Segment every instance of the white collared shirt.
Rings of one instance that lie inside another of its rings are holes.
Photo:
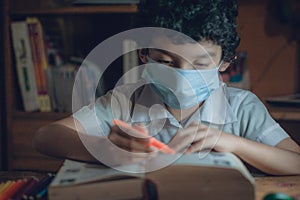
[[[85,129],[87,134],[102,136],[108,136],[113,119],[119,119],[133,125],[143,125],[148,129],[150,134],[165,143],[168,143],[178,130],[187,126],[193,122],[199,122],[226,132],[258,142],[274,146],[289,136],[271,117],[262,102],[254,94],[249,91],[228,87],[223,83],[210,96],[199,109],[181,123],[179,123],[169,111],[165,108],[163,103],[158,96],[153,93],[150,87],[144,86],[145,83],[142,79],[140,82],[117,87],[103,96],[98,98],[95,103],[88,106],[84,106],[72,116],[79,121]]]

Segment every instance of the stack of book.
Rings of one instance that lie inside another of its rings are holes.
[[[28,18],[23,21],[14,22],[11,24],[12,34],[12,38],[16,63],[16,67],[18,75],[19,83],[23,100],[24,110],[27,111],[33,111],[38,110],[43,111],[51,111],[51,105],[50,98],[48,93],[46,75],[48,68],[48,63],[46,54],[45,50],[44,35],[41,23],[37,18]]]
[[[27,17],[26,20],[12,22],[11,26],[12,34],[12,39],[14,50],[16,70],[18,77],[18,81],[21,94],[24,111],[28,112],[35,111],[48,112],[52,111],[57,112],[72,112],[72,102],[73,88],[76,78],[77,84],[77,90],[75,94],[75,98],[79,99],[79,104],[83,106],[88,104],[93,100],[96,95],[104,93],[103,82],[99,81],[97,75],[101,74],[101,69],[93,63],[78,57],[71,57],[68,62],[64,62],[63,58],[63,48],[55,43],[62,42],[63,38],[58,39],[59,35],[55,37],[45,32],[40,21],[37,17]]]
[[[72,199],[83,200],[87,199],[92,200],[107,199],[105,200],[140,199],[192,199],[221,200],[226,199],[237,200],[241,199],[246,200],[254,200],[254,179],[239,159],[233,154],[229,153],[209,152],[211,153],[191,154],[183,155],[177,159],[178,155],[159,154],[155,157],[145,161],[130,165],[117,167],[114,169],[102,165],[90,164],[76,161],[66,160],[64,164],[60,169],[48,188],[48,196],[49,200],[61,200]],[[166,162],[168,160],[177,160],[171,165],[159,169],[158,165]]]

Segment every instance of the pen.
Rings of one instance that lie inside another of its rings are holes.
[[[148,144],[149,146],[153,146],[157,148],[162,152],[168,154],[173,154],[176,152],[167,145],[159,141],[156,138],[152,137],[151,136]],[[143,129],[138,127],[138,126],[135,127],[131,126],[125,122],[121,120],[115,119],[113,119],[113,124],[116,125],[124,127],[126,129],[132,130],[139,133],[143,135],[145,135],[149,136],[147,132]]]
[[[32,200],[41,198],[43,194],[44,196],[45,194],[48,186],[54,177],[52,174],[48,174],[48,175],[44,177],[44,178],[37,182],[37,187],[33,190],[32,190],[30,194],[27,195],[28,199]],[[39,193],[42,192],[41,194]]]
[[[27,193],[27,191],[28,191],[36,184],[38,180],[34,177],[31,177],[30,179],[26,181],[26,183],[22,186],[23,187],[19,189],[16,194],[15,193],[11,199],[16,200],[21,200],[23,196],[23,194]]]

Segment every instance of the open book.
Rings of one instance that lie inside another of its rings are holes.
[[[50,200],[71,199],[169,199],[242,199],[247,200],[254,199],[254,179],[239,159],[235,155],[228,153],[221,153],[211,152],[203,156],[196,154],[183,155],[171,165],[158,170],[147,173],[127,173],[100,165],[93,165],[76,161],[66,160],[49,187],[48,195]],[[128,168],[151,167],[166,159],[170,159],[170,155],[160,154],[154,162],[150,160],[146,162],[128,166]]]

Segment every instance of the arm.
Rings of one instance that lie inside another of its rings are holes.
[[[277,175],[289,175],[300,174],[300,148],[291,138],[287,138],[283,140],[278,144],[274,147],[242,138],[241,138],[240,142],[236,146],[236,148],[232,151],[241,158],[253,166],[267,173]]]
[[[112,126],[108,137],[93,136],[85,134],[83,127],[74,117],[69,117],[45,126],[41,128],[37,131],[33,140],[33,147],[38,151],[44,154],[51,156],[76,160],[97,163],[101,162],[101,163],[112,166],[124,164],[128,164],[134,162],[138,162],[147,158],[151,154],[135,154],[130,152],[150,152],[154,151],[144,142],[139,141],[125,133],[117,126]],[[123,149],[128,151],[121,150]]]
[[[270,174],[279,175],[287,175],[300,174],[300,148],[292,139],[288,138],[282,141],[274,147],[253,141],[217,130],[200,124],[194,123],[187,128],[179,131],[169,144],[174,149],[178,151],[186,147],[187,147],[186,153],[190,153],[200,151],[204,149],[214,149],[215,151],[226,152],[230,152],[235,154],[248,163],[258,169]]]
[[[47,155],[61,158],[65,158],[84,161],[91,162],[98,162],[87,150],[81,140],[76,129],[76,126],[80,132],[83,132],[83,129],[79,122],[75,121],[74,117],[69,117],[64,119],[63,119],[45,126],[39,129],[36,133],[33,139],[33,147],[38,151],[42,153]],[[91,141],[94,139],[91,136]]]

